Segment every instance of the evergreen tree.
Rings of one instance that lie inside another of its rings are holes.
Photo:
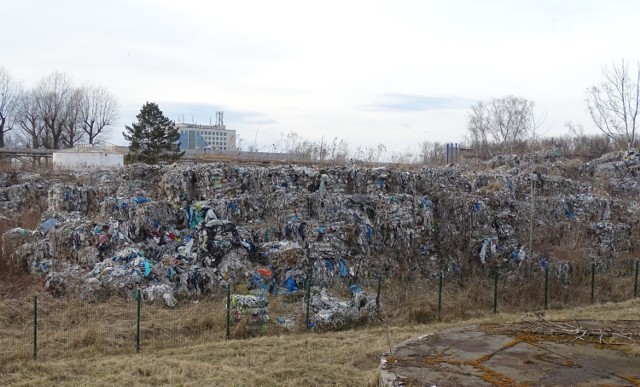
[[[185,154],[179,150],[179,140],[180,134],[177,127],[169,118],[165,117],[156,103],[147,102],[142,108],[140,112],[137,116],[138,122],[134,123],[130,126],[125,126],[126,131],[123,134],[124,138],[130,142],[129,151],[131,160],[144,162],[150,164],[154,164],[161,160],[169,162],[173,162]]]

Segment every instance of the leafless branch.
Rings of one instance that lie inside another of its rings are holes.
[[[637,64],[635,76],[631,76],[624,60],[618,65],[614,63],[612,68],[603,67],[602,71],[604,79],[599,85],[590,87],[586,93],[587,108],[596,127],[615,142],[619,149],[627,149],[633,147],[636,139],[637,119],[640,103],[640,63]]]

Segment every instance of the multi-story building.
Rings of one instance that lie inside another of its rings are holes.
[[[177,124],[181,135],[181,149],[186,150],[206,148],[213,150],[232,151],[236,151],[236,131],[227,129],[223,122],[223,112],[216,112],[216,125],[211,125],[180,123]]]

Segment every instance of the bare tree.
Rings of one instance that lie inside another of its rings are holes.
[[[318,143],[307,140],[303,140],[295,144],[295,147],[292,149],[292,153],[298,155],[301,159],[306,160],[319,160],[321,152],[321,147]]]
[[[12,132],[6,134],[4,141],[5,141],[5,147],[8,148],[14,148],[20,146],[20,140],[19,136],[18,131],[12,131]]]
[[[598,157],[605,153],[612,152],[614,143],[610,137],[603,134],[597,135],[589,135],[585,134],[584,126],[580,123],[574,123],[569,121],[564,124],[570,132],[568,139],[570,143],[566,147],[570,151],[577,155],[593,158]],[[558,139],[557,142],[561,143],[563,139]]]
[[[85,133],[82,128],[81,111],[85,93],[85,89],[73,88],[64,106],[65,109],[63,123],[64,129],[62,139],[63,148],[71,148],[73,147],[83,140]]]
[[[42,79],[35,88],[36,103],[38,107],[39,113],[44,123],[45,131],[42,145],[46,148],[51,149],[60,149],[63,144],[63,138],[65,130],[68,126],[68,118],[69,120],[68,108],[74,92],[70,79],[66,74],[54,72],[50,75]]]
[[[420,162],[427,164],[444,164],[446,156],[445,145],[439,142],[434,142],[424,141],[419,144],[419,152],[418,157]]]
[[[28,148],[38,148],[43,147],[45,126],[38,106],[37,97],[34,91],[28,91],[22,93],[18,101],[18,105],[16,115],[16,120],[20,129],[18,136],[18,142]]]
[[[368,162],[379,162],[382,155],[386,153],[386,146],[380,142],[376,147],[365,147],[364,152],[360,155],[362,160]]]
[[[602,72],[605,79],[599,85],[590,87],[587,91],[586,101],[590,115],[596,127],[615,142],[620,149],[627,149],[633,146],[635,142],[640,96],[640,62],[637,63],[635,73],[629,73],[626,63],[622,60],[620,65],[613,64],[612,68],[603,67]]]
[[[297,144],[302,138],[295,132],[292,131],[286,134],[283,131],[280,135],[280,141],[281,145],[280,150],[285,153],[292,153],[295,148]]]
[[[328,160],[337,161],[344,161],[348,159],[349,151],[349,147],[347,142],[341,138],[339,142],[337,137],[334,137],[333,141],[325,146]]]
[[[68,75],[55,72],[43,78],[31,89],[24,91],[20,84],[11,83],[4,69],[0,68],[0,91],[9,90],[13,93],[4,92],[3,96],[12,95],[11,114],[13,120],[7,121],[20,129],[13,138],[24,147],[58,149],[65,147],[72,147],[86,138],[90,144],[94,144],[104,136],[117,117],[117,101],[104,87],[90,85],[80,88],[74,87]],[[7,109],[2,106],[9,106],[0,98],[0,135],[8,131],[1,120],[6,116]],[[2,84],[11,84],[12,88],[2,88]]]
[[[117,101],[105,88],[98,86],[88,86],[83,88],[82,99],[80,110],[80,122],[83,132],[86,133],[88,144],[93,145],[100,141],[100,137],[106,135],[117,118],[117,110],[118,106]]]
[[[14,118],[22,88],[21,84],[13,80],[9,73],[4,67],[0,67],[0,148],[5,147],[5,134],[13,129],[14,123]]]
[[[348,160],[349,156],[349,146],[347,142],[343,139],[338,142],[336,137],[332,143],[331,154],[331,160],[337,161],[344,162]]]
[[[416,160],[416,155],[408,148],[403,151],[394,151],[391,156],[391,162],[401,164],[407,164],[414,163]]]
[[[377,147],[377,152],[376,156],[375,161],[378,162],[380,161],[380,157],[385,153],[386,153],[386,147],[384,144],[380,143],[379,143]]]
[[[536,136],[536,130],[541,126],[543,119],[535,116],[534,111],[535,103],[522,97],[508,96],[503,98],[494,99],[488,103],[480,102],[473,106],[469,116],[468,131],[473,146],[493,154],[493,145],[501,152],[513,152],[516,145],[527,140],[532,139]]]

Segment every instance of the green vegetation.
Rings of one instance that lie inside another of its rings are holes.
[[[156,103],[148,102],[141,109],[140,113],[137,116],[138,122],[134,123],[130,126],[125,126],[124,138],[130,142],[129,151],[129,161],[138,161],[150,164],[154,164],[160,161],[164,161],[172,163],[184,155],[184,152],[180,152],[179,145],[179,141],[180,135],[177,127],[170,119],[165,116]]]

